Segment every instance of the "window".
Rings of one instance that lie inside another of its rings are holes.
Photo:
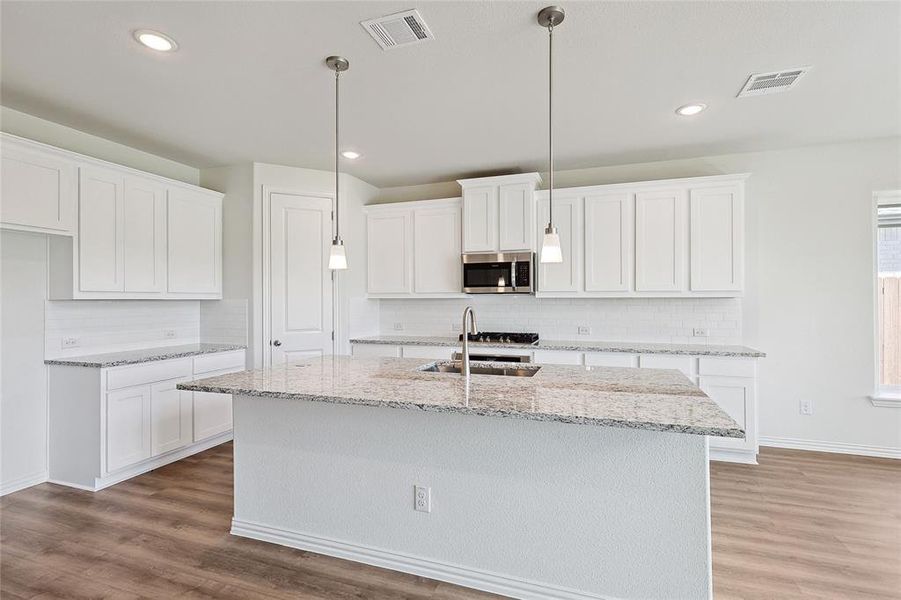
[[[901,191],[897,192],[882,192],[876,194],[876,247],[877,337],[878,372],[877,391],[874,401],[894,404],[901,403]]]

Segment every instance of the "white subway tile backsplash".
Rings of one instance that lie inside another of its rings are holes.
[[[192,300],[139,300],[77,301],[46,301],[45,306],[45,358],[51,358],[203,342],[247,344],[248,332],[247,304],[245,300],[200,301]],[[75,338],[76,345],[63,348],[63,338]],[[173,338],[166,334],[174,331]]]
[[[607,299],[570,298],[562,299],[498,296],[480,296],[466,299],[384,299],[380,301],[379,332],[386,335],[394,333],[394,323],[403,323],[403,333],[411,335],[448,335],[448,325],[461,319],[463,309],[470,304],[475,307],[479,328],[488,331],[537,331],[543,339],[570,339],[591,340],[729,344],[741,343],[741,300],[737,298],[699,298],[659,299],[655,298]],[[693,337],[693,328],[706,328],[709,336]],[[590,335],[578,334],[579,327],[590,327]]]

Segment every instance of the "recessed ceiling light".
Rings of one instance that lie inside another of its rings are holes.
[[[691,104],[684,105],[676,109],[676,114],[683,116],[693,116],[698,114],[706,109],[707,105],[703,103],[695,103]]]
[[[135,39],[143,45],[154,50],[164,52],[175,51],[178,47],[177,43],[170,37],[162,33],[149,30],[136,30],[134,34]]]
[[[358,152],[350,150],[346,150],[341,153],[343,157],[348,159],[353,160],[360,158],[362,154]]]

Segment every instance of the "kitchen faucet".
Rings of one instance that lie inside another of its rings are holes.
[[[478,333],[475,315],[472,307],[468,305],[463,312],[462,333],[463,351],[461,372],[464,377],[469,378],[470,374],[469,336],[467,333],[467,316],[469,317],[470,329],[470,333],[474,335]]]

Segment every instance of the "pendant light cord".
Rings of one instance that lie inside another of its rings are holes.
[[[340,71],[336,69],[335,76],[335,241],[340,240],[339,227],[340,223],[339,216],[339,124],[339,79]]]
[[[548,78],[549,86],[549,98],[548,105],[549,127],[548,131],[549,135],[548,141],[549,143],[549,226],[553,226],[553,201],[554,179],[554,162],[553,139],[553,33],[554,25],[552,23],[548,25],[549,41],[549,74]]]

